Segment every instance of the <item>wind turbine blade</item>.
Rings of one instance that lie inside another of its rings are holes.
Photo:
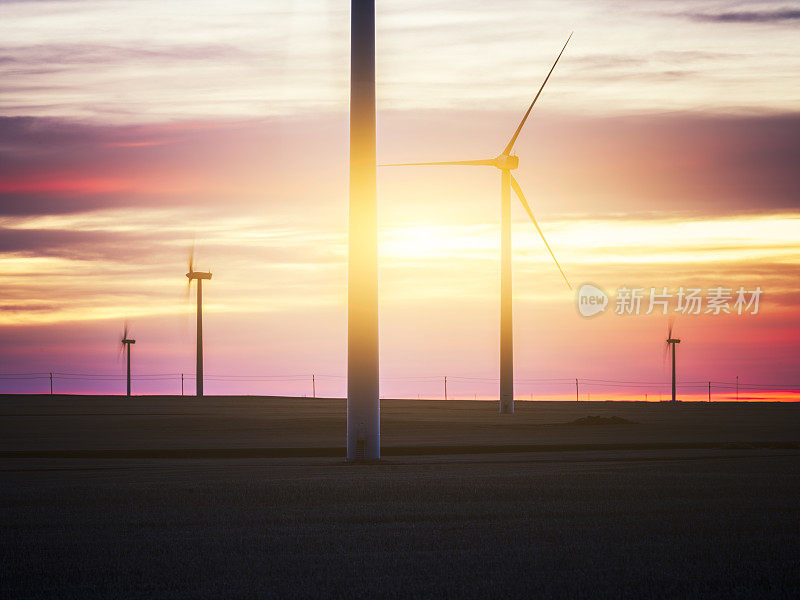
[[[531,103],[519,125],[502,154],[506,155],[510,154],[517,139],[533,107],[549,79],[559,60],[571,38],[574,32],[569,36],[567,41],[555,61],[539,90]]]
[[[668,341],[672,339],[672,334],[674,322],[674,318],[670,318],[668,322],[668,331],[667,340],[663,348],[663,352],[662,363],[666,363],[669,352],[670,346],[670,342]]]
[[[429,162],[407,163],[384,164],[378,165],[382,167],[399,166],[447,166],[451,165],[470,166],[495,166],[496,164],[494,159],[486,159],[484,160],[450,161],[440,162]]]
[[[195,247],[195,243],[194,239],[193,239],[189,254],[188,261],[188,269],[190,273],[194,271],[194,261]]]
[[[524,208],[528,214],[536,228],[555,263],[562,275],[570,290],[572,290],[572,287],[563,270],[557,260],[542,231],[532,212],[530,207],[524,196],[520,186],[513,176],[509,172],[510,182],[512,187],[519,198]]]

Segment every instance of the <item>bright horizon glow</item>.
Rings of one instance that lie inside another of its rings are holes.
[[[800,265],[800,213],[694,220],[661,219],[657,220],[561,220],[541,223],[556,253],[576,283],[638,265],[696,263],[724,270],[743,285],[753,287],[764,279],[741,271],[741,261],[748,259],[788,265]],[[461,281],[473,298],[494,299],[497,290],[468,282],[476,273],[491,281],[499,255],[498,224],[484,225],[428,225],[381,227],[379,234],[380,269],[383,274],[381,305],[387,308],[413,298],[446,299],[451,293],[453,281]],[[204,245],[217,247],[226,254],[214,261],[215,283],[222,277],[230,291],[211,291],[207,306],[210,312],[273,312],[280,308],[239,298],[241,289],[247,286],[252,267],[245,260],[260,248],[268,249],[283,245],[287,236],[292,238],[299,256],[311,253],[321,242],[330,245],[325,262],[295,261],[284,266],[301,277],[324,273],[340,273],[346,266],[345,236],[279,226],[270,232],[269,223],[233,218],[206,225],[203,232]],[[145,289],[156,295],[158,290],[181,291],[185,284],[175,277],[176,267],[150,265],[146,273],[118,263],[53,257],[34,257],[10,253],[0,256],[0,285],[13,286],[29,282],[32,276],[40,279],[40,291],[29,287],[33,295],[46,296],[50,277],[69,273],[72,284],[91,288],[96,275],[102,274],[106,284],[123,286],[132,276],[142,279]],[[0,228],[20,230],[121,233],[156,227],[163,236],[183,230],[170,224],[175,212],[151,210],[145,218],[132,223],[130,211],[108,211],[88,214],[0,219]],[[85,312],[74,306],[43,312],[31,301],[31,311],[0,312],[0,325],[23,325],[112,318],[122,312],[130,317],[166,315],[192,311],[192,306],[175,304],[166,293],[148,309],[134,305],[125,306],[100,293],[93,301],[84,292]],[[518,214],[513,228],[514,270],[545,278],[553,283],[535,296],[537,302],[558,302],[570,295],[553,271],[552,261],[532,226]],[[284,299],[282,307],[343,305],[343,293],[334,292],[303,300],[297,296]],[[661,274],[660,279],[642,283],[657,287],[694,284]],[[788,293],[794,288],[787,283],[769,282],[768,293]],[[437,265],[451,265],[451,280],[438,283]],[[185,239],[166,244],[179,257],[191,240]],[[523,282],[518,282],[515,298],[532,300]],[[409,296],[397,283],[416,280]],[[206,255],[198,257],[198,268],[211,267]],[[271,263],[263,268],[282,269],[281,263]],[[617,280],[614,287],[631,284],[628,280]],[[656,246],[646,240],[660,240]]]

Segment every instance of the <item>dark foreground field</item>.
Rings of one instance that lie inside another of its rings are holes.
[[[342,401],[230,399],[2,399],[0,405],[0,522],[2,526],[0,598],[443,597],[800,598],[800,410],[795,405],[521,404],[515,417],[500,419],[488,403],[385,401],[384,440],[396,452],[377,465],[348,465],[333,453],[345,434]],[[565,425],[587,415],[623,416],[635,425]],[[291,456],[291,449],[320,448],[319,456]]]

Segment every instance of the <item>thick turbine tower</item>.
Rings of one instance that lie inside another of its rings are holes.
[[[348,270],[348,355],[347,388],[347,461],[378,460],[380,456],[380,428],[378,338],[376,147],[375,104],[375,19],[374,0],[351,0],[351,55],[349,223]]]
[[[189,259],[189,270],[186,274],[188,281],[187,294],[193,280],[197,281],[197,311],[196,316],[197,320],[196,339],[196,394],[199,398],[203,396],[203,354],[202,319],[202,280],[211,280],[212,274],[209,272],[200,272],[194,270],[194,248]]]
[[[500,155],[493,158],[478,160],[393,164],[387,166],[444,165],[475,166],[491,166],[501,170],[501,304],[500,327],[500,414],[514,414],[513,374],[512,280],[511,255],[511,189],[513,189],[537,230],[567,284],[572,289],[567,279],[535,218],[531,209],[511,171],[518,168],[519,158],[512,153],[516,141],[527,119],[572,36],[571,33],[510,140]]]

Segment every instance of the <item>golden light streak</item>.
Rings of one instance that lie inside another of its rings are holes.
[[[789,213],[776,215],[687,220],[671,219],[658,220],[626,219],[589,220],[577,219],[548,220],[542,225],[559,257],[567,264],[681,263],[730,262],[771,258],[794,263],[800,260],[800,215]],[[383,229],[381,241],[381,256],[384,261],[400,263],[434,259],[467,260],[471,259],[496,260],[499,252],[499,225],[432,225]],[[516,255],[514,261],[551,262],[550,257],[538,250],[543,247],[529,223],[520,220],[514,224],[513,245]]]

